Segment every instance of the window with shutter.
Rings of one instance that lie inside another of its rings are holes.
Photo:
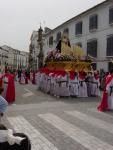
[[[58,41],[61,40],[61,32],[58,32],[56,38],[56,42],[60,42]]]
[[[113,63],[111,62],[109,62],[108,65],[108,71],[112,70],[113,68]]]
[[[83,21],[79,22],[75,25],[75,34],[77,35],[82,34],[82,22]]]
[[[98,16],[96,15],[94,15],[90,17],[89,20],[89,30],[97,29],[98,27]]]
[[[49,44],[50,46],[53,45],[53,36],[49,37]]]
[[[97,40],[94,40],[87,42],[87,56],[88,54],[94,57],[97,57]]]
[[[110,8],[109,11],[109,24],[112,24],[113,22],[113,8]]]
[[[107,50],[106,55],[109,56],[113,56],[113,35],[110,35],[107,39]]]

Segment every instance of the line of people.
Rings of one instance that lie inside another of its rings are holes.
[[[16,76],[15,74],[16,78],[16,81],[19,81],[20,84],[28,84],[29,82],[29,81],[33,84],[35,84],[35,71],[31,71],[23,70],[20,69],[16,71]]]
[[[99,88],[100,84],[99,76],[98,72],[91,72],[85,73],[87,72],[82,72],[82,71],[78,73],[73,71],[67,72],[63,70],[56,70],[52,71],[47,68],[41,68],[36,75],[36,80],[38,88],[39,89],[44,92],[52,95],[58,97],[67,97],[71,96],[80,97],[97,96],[100,96],[100,92]]]

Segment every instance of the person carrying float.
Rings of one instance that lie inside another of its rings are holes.
[[[94,74],[92,82],[92,85],[91,96],[95,96],[96,97],[100,96],[100,89],[99,91],[100,82],[99,73],[98,75],[97,71],[95,71]]]
[[[60,76],[61,74],[60,79],[59,92],[59,96],[62,97],[69,97],[70,95],[69,89],[68,78],[68,73],[66,71],[62,70],[61,72],[60,70]]]
[[[55,75],[55,71],[54,70],[49,74],[50,78],[50,95],[56,96],[55,95],[55,90],[56,84]]]
[[[79,81],[79,88],[78,97],[88,97],[87,90],[87,86],[85,81],[86,75],[87,74],[83,71],[82,71],[80,72],[79,73],[78,79]]]
[[[87,74],[85,81],[87,86],[87,89],[88,97],[91,97],[92,95],[93,81],[94,76],[93,78],[93,72],[91,71],[90,70]]]
[[[76,96],[77,98],[78,94],[78,89],[79,91],[78,87],[79,88],[78,86],[79,84],[78,79],[77,72],[71,71],[69,73],[69,86],[70,96]]]

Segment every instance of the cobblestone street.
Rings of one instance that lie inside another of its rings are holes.
[[[6,116],[3,120],[7,127],[12,128],[18,132],[23,132],[27,134],[31,140],[32,146],[32,150],[113,150],[113,112],[109,112],[101,113],[103,112],[98,112],[96,108],[99,102],[100,98],[63,98],[59,99],[48,95],[36,90],[36,86],[30,84],[28,85],[20,85],[16,83],[16,99],[15,103],[9,106],[8,111]]]

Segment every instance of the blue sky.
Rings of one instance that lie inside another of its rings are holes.
[[[44,27],[46,26],[50,28],[55,28],[55,27],[69,19],[101,2],[105,1],[103,0],[55,0],[0,0],[0,46],[5,45],[7,45],[19,50],[28,51],[29,49],[30,37],[33,30],[38,30],[40,23]]]

